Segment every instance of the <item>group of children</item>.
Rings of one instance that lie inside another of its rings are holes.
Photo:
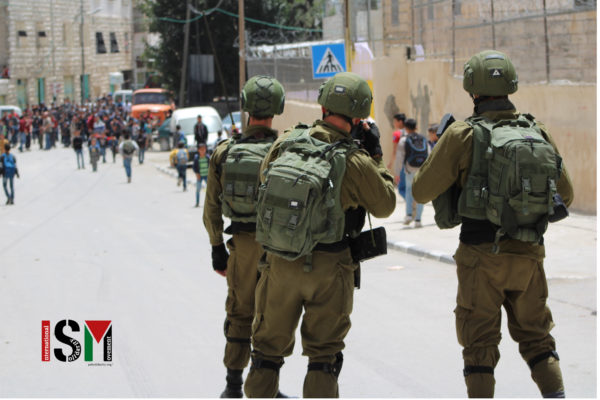
[[[177,169],[178,175],[177,186],[183,185],[183,191],[187,191],[187,169],[191,167],[196,177],[196,189],[195,198],[196,200],[195,207],[199,207],[200,201],[200,194],[203,184],[206,185],[208,174],[209,156],[207,153],[207,148],[206,143],[200,142],[196,144],[198,150],[194,154],[191,165],[188,163],[189,157],[189,153],[183,140],[180,140],[175,149],[171,151],[169,158],[171,166]]]

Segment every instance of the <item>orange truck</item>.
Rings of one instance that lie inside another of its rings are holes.
[[[166,89],[154,88],[145,88],[137,90],[133,93],[131,113],[133,117],[137,119],[148,113],[152,118],[156,116],[160,121],[162,123],[170,112],[172,112],[175,108],[173,101],[169,93]]]

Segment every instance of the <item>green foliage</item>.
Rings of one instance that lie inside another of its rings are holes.
[[[150,18],[149,31],[161,35],[160,45],[154,47],[147,47],[146,55],[155,60],[155,68],[163,76],[163,85],[174,92],[178,93],[181,76],[181,65],[183,57],[184,30],[185,24],[166,21],[160,18],[170,18],[184,21],[186,17],[186,0],[144,0],[140,5],[140,9]],[[238,35],[238,19],[216,12],[209,15],[191,23],[190,28],[189,48],[190,54],[213,54],[206,30],[206,21],[211,31],[218,58],[224,77],[228,95],[237,95],[240,91],[238,85],[239,65],[237,41]],[[277,24],[308,28],[321,28],[321,24],[324,0],[245,0],[245,16]],[[249,39],[246,45],[254,45],[302,41],[320,39],[320,33],[300,32],[291,33],[246,21],[246,29]],[[217,0],[191,0],[192,6],[199,10],[207,10],[217,5]],[[222,9],[237,14],[238,1],[224,1],[218,6]],[[269,33],[262,36],[269,39],[261,42],[260,36],[252,33],[263,32]],[[221,90],[217,89],[215,93],[221,95]],[[272,39],[277,35],[277,41]],[[193,12],[191,18],[196,16]],[[215,78],[218,78],[215,70]]]

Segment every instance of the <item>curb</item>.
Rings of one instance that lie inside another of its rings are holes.
[[[406,253],[420,257],[423,257],[446,263],[448,264],[455,265],[455,262],[451,255],[445,254],[439,251],[429,250],[420,247],[412,243],[403,241],[395,242],[387,241],[388,248]]]
[[[406,253],[420,257],[424,257],[449,264],[455,265],[455,261],[451,256],[438,251],[435,251],[424,249],[412,243],[403,241],[395,242],[391,241],[387,241],[388,248]],[[160,165],[154,164],[155,168],[159,171],[174,178],[177,178],[177,173],[173,170]],[[190,180],[188,180],[188,184],[195,183]]]

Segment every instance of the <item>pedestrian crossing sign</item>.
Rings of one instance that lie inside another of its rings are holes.
[[[328,78],[333,76],[337,73],[346,71],[346,66],[345,47],[344,43],[331,43],[325,44],[315,45],[311,47],[313,74],[314,79]]]

